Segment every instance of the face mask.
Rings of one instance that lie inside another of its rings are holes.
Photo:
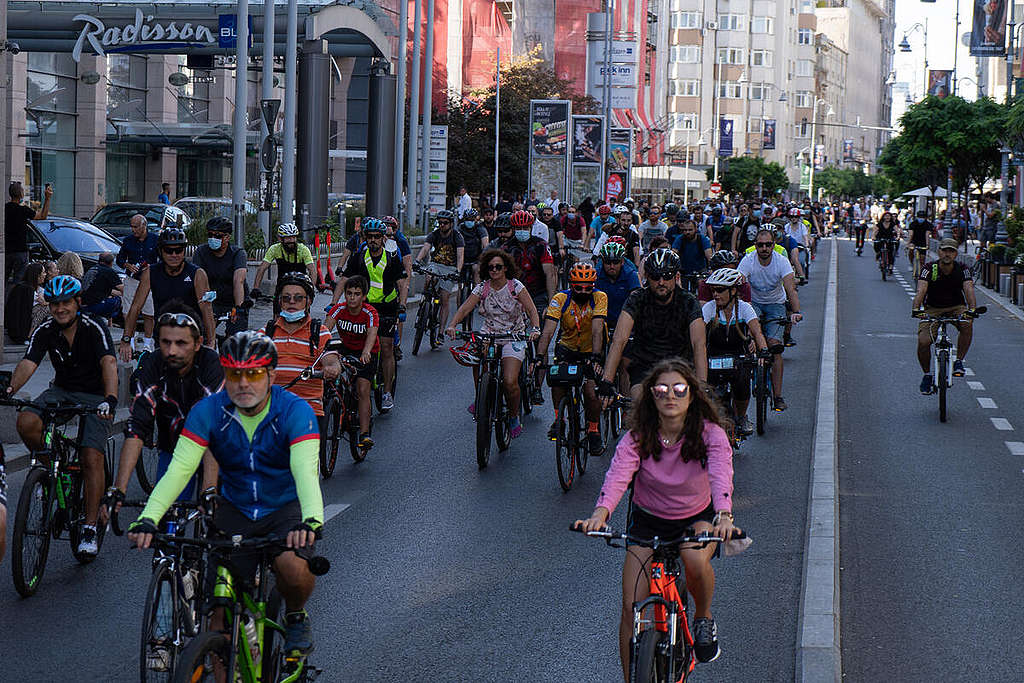
[[[297,251],[297,243],[289,244],[283,242],[283,248],[286,252],[293,253]]]
[[[222,244],[222,240],[214,238],[208,238],[208,245],[211,249],[215,251],[220,249]]]
[[[523,242],[527,241],[531,235],[530,231],[526,230],[515,230],[515,236],[518,241]]]
[[[570,213],[566,215],[567,219],[571,221],[576,219],[576,214],[572,213]]]
[[[587,303],[590,299],[592,295],[588,292],[577,292],[573,291],[571,295],[573,300],[576,304],[581,305]]]
[[[306,312],[303,310],[292,312],[288,312],[282,310],[280,314],[284,320],[291,323],[298,322],[302,320],[306,317]]]
[[[389,252],[397,252],[398,248],[397,242],[393,239],[387,239],[384,244],[385,250]]]

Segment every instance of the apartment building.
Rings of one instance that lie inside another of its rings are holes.
[[[849,162],[843,158],[842,140],[852,139],[847,130],[840,120],[840,115],[846,108],[848,65],[848,54],[825,35],[820,33],[815,36],[816,63],[815,76],[815,89],[819,97],[819,116],[816,144],[820,145],[823,152],[823,163],[827,165],[844,165]],[[854,154],[854,161],[863,161]]]

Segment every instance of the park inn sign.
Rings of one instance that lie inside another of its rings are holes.
[[[190,22],[154,22],[154,15],[144,15],[140,9],[136,9],[134,22],[108,28],[100,18],[85,14],[78,14],[73,17],[73,22],[84,22],[72,52],[73,60],[79,63],[83,47],[87,41],[95,54],[102,57],[109,52],[120,52],[163,51],[174,49],[217,46],[219,41],[213,30],[207,26]],[[233,39],[233,26],[227,29]]]

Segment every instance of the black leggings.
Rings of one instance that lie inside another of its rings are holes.
[[[855,233],[856,247],[859,249],[863,248],[867,229],[867,227],[863,225],[858,225],[855,229]]]

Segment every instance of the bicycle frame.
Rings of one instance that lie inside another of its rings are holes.
[[[265,654],[264,649],[267,629],[278,631],[283,636],[286,628],[266,615],[269,599],[267,563],[261,563],[258,584],[258,593],[255,599],[244,589],[237,589],[230,571],[218,563],[213,595],[215,605],[219,603],[225,608],[225,623],[231,622],[231,652],[239,654],[239,658],[231,657],[228,666],[227,680],[236,681],[236,661],[238,666],[237,673],[244,683],[279,683],[273,682],[262,682],[259,667]],[[255,642],[250,641],[248,632],[241,620],[244,612],[253,619],[256,633]],[[292,675],[281,679],[280,683],[287,683],[298,680],[301,668]]]
[[[650,621],[644,618],[644,613],[653,605],[654,617],[654,629],[668,635],[669,656],[666,681],[674,683],[685,679],[694,670],[696,662],[693,652],[694,641],[686,614],[686,603],[683,595],[686,591],[684,573],[680,570],[678,552],[668,554],[664,548],[657,548],[652,558],[650,580],[650,596],[633,605],[634,633],[632,642],[634,662],[637,655],[636,648],[644,628]],[[678,636],[681,631],[685,644],[682,671],[676,671],[676,650],[679,645]],[[683,584],[681,593],[678,585],[681,578]]]

